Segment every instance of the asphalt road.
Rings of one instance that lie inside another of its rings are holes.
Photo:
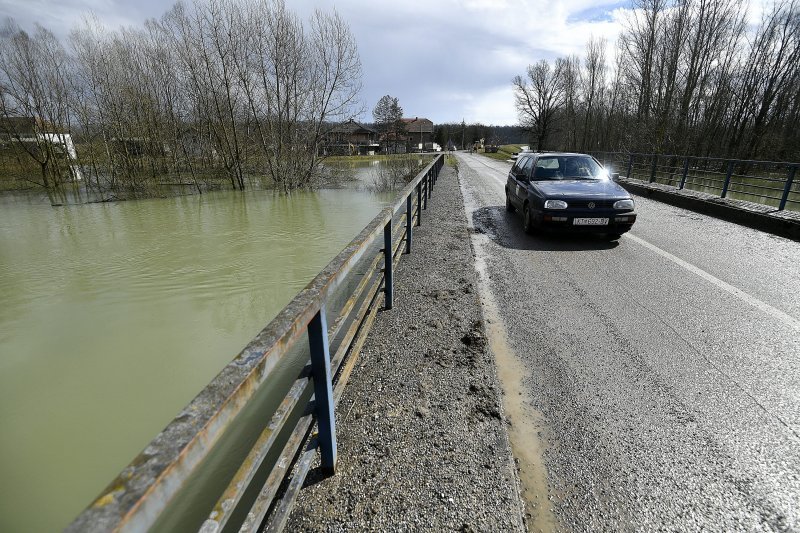
[[[528,455],[520,467],[536,470],[529,455],[539,456],[547,487],[529,487],[529,529],[585,530],[800,531],[800,243],[638,197],[636,227],[619,241],[610,243],[595,237],[525,236],[520,215],[504,211],[504,184],[510,165],[480,155],[457,154],[467,217],[474,229],[473,242],[488,320],[520,369],[518,390],[503,400],[517,434],[514,448],[539,450]],[[537,515],[552,514],[552,520],[538,520]]]

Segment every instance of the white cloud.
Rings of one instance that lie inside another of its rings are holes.
[[[550,59],[568,54],[582,54],[589,37],[606,37],[612,46],[621,27],[620,0],[448,0],[406,0],[402,2],[350,0],[287,0],[289,7],[305,18],[316,8],[327,10],[336,9],[349,24],[357,40],[364,69],[364,100],[367,112],[361,119],[371,120],[371,109],[383,94],[398,96],[406,112],[413,116],[427,116],[436,122],[470,120],[499,124],[516,122],[510,81],[515,75],[524,74],[526,66],[543,58]],[[160,16],[171,4],[161,0],[142,0],[132,3],[122,0],[0,0],[0,17],[12,16],[25,26],[37,21],[64,38],[90,9],[100,21],[112,27],[141,24],[145,19]]]
[[[140,25],[146,18],[160,15],[166,8],[164,3],[157,3],[150,0],[154,5],[148,7],[145,2],[141,10],[129,3],[109,0],[0,0],[0,19],[8,17],[15,19],[24,29],[32,29],[35,22],[50,30],[61,39],[65,39],[73,28],[80,25],[87,14],[94,13],[101,22],[112,28]]]
[[[484,93],[477,93],[465,107],[465,117],[468,122],[479,122],[488,125],[506,125],[516,123],[517,119],[516,111],[514,105],[514,100],[513,91],[510,84],[506,84],[495,88]]]

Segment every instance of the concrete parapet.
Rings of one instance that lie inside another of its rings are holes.
[[[633,179],[621,178],[616,181],[627,190],[632,193],[647,197],[673,205],[785,237],[795,240],[800,240],[800,213],[792,211],[780,211],[773,207],[746,201],[724,198],[709,194],[656,183],[650,183]]]

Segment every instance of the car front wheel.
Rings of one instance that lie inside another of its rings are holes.
[[[529,235],[534,233],[534,229],[532,217],[530,210],[529,204],[524,205],[523,220],[523,227],[525,232]]]

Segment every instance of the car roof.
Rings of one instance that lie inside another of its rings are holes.
[[[592,157],[588,154],[583,153],[561,152],[520,152],[519,156],[536,156],[540,157],[547,156],[581,156]]]

